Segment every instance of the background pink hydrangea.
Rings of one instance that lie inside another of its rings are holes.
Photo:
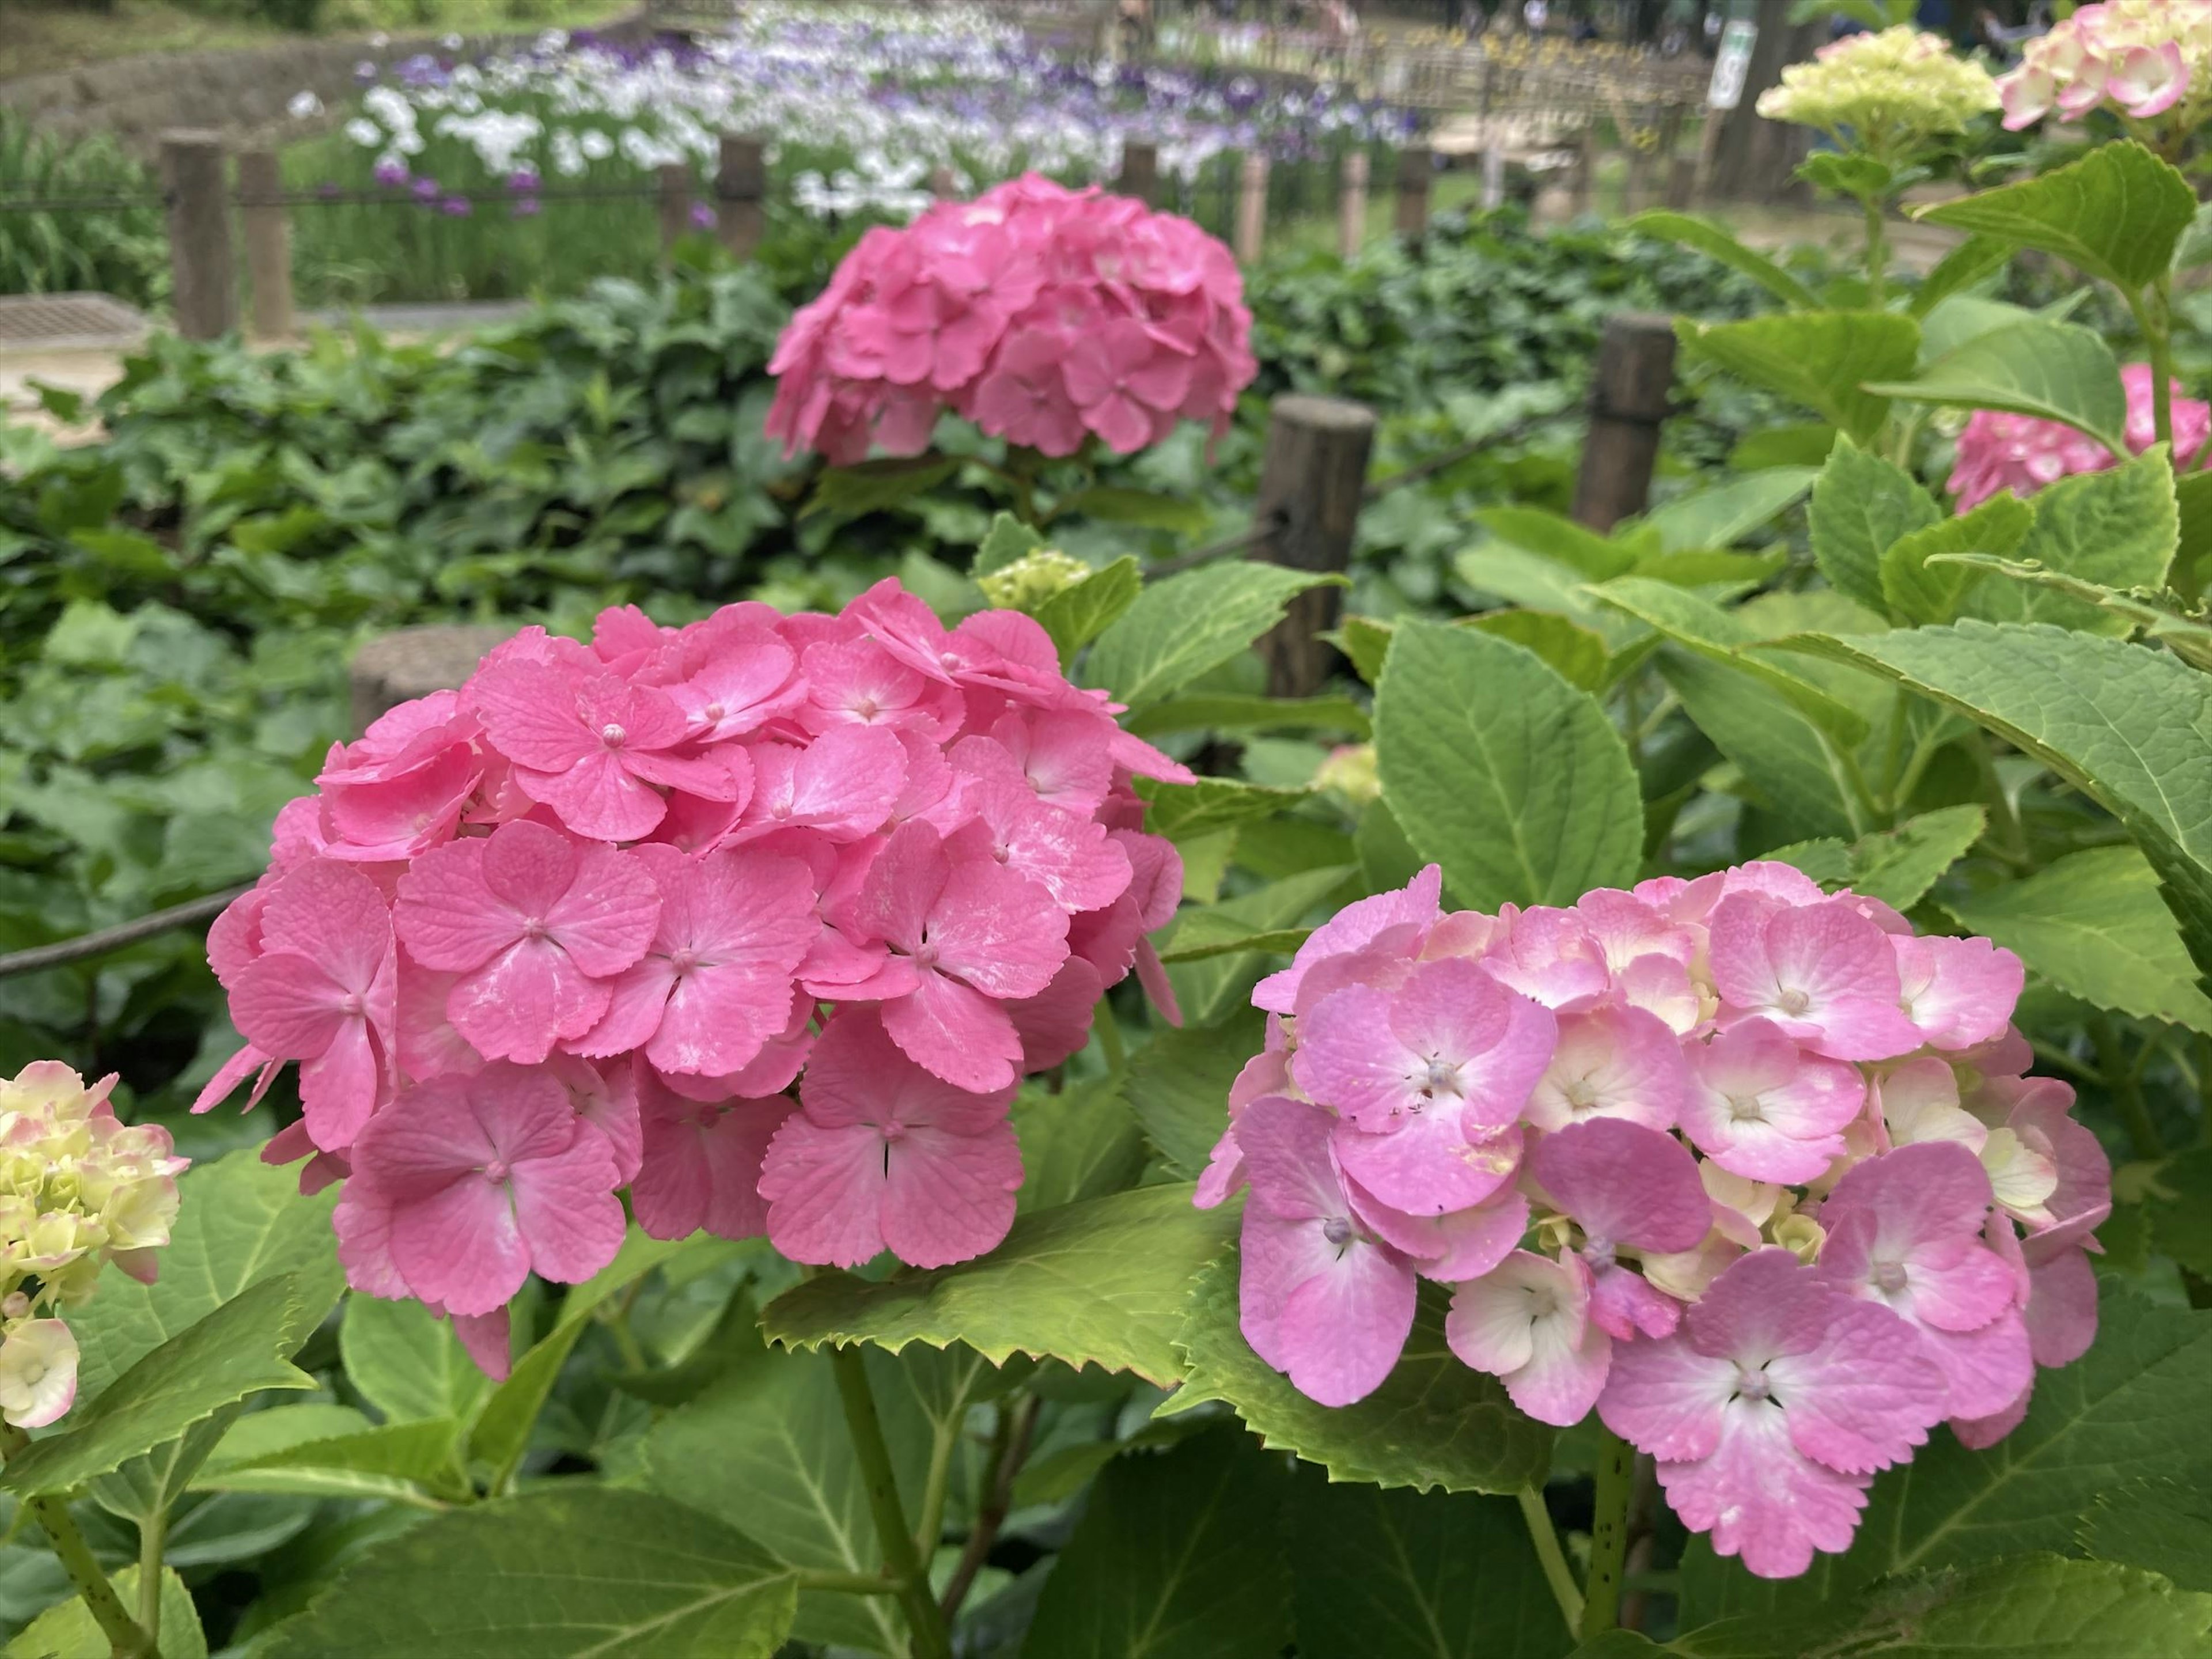
[[[983,612],[953,629],[890,580],[831,617],[736,604],[684,629],[658,627],[633,608],[604,612],[589,644],[528,629],[488,655],[465,686],[399,706],[327,757],[318,791],[279,814],[270,869],[210,930],[210,957],[246,1044],[203,1092],[198,1110],[296,1061],[305,1114],[264,1152],[272,1163],[304,1158],[303,1186],[346,1181],[335,1218],[349,1283],[370,1295],[414,1297],[451,1315],[483,1364],[504,1368],[506,1304],[530,1273],[576,1283],[612,1259],[630,1213],[654,1237],[766,1235],[795,1261],[854,1266],[884,1250],[933,1267],[988,1250],[1010,1226],[1023,1166],[1007,1116],[1018,1080],[1083,1047],[1097,997],[1134,969],[1166,994],[1146,934],[1172,915],[1182,882],[1173,845],[1146,833],[1133,775],[1188,781],[1186,769],[1121,730],[1105,695],[1071,685],[1042,628],[1017,612]]]
[[[1186,418],[1225,431],[1239,392],[1256,374],[1240,276],[1230,251],[1189,221],[1093,188],[1070,190],[1031,173],[994,187],[971,203],[939,203],[902,229],[877,227],[865,233],[820,295],[794,313],[769,365],[779,383],[766,428],[792,453],[811,447],[840,465],[864,460],[872,445],[894,456],[921,453],[941,412],[950,410],[1006,441],[1055,458],[1073,455],[1091,437],[1124,454],[1158,441]]]
[[[1249,1187],[1242,1222],[1241,1324],[1255,1351],[1322,1404],[1350,1405],[1383,1383],[1407,1342],[1422,1278],[1452,1287],[1446,1340],[1463,1363],[1497,1376],[1522,1412],[1564,1428],[1590,1413],[1656,1461],[1662,1486],[1683,1521],[1760,1576],[1789,1577],[1849,1543],[1875,1472],[1907,1459],[1940,1421],[1975,1448],[2000,1440],[2025,1414],[2037,1370],[2078,1358],[2096,1331],[2094,1229],[2111,1212],[2110,1165],[2062,1082],[2025,1076],[2031,1050],[2008,1024],[2024,981],[2020,960],[1985,939],[1919,937],[1894,909],[1773,862],[1589,893],[1571,907],[1444,913],[1438,869],[1340,911],[1253,996],[1268,1015],[1266,1047],[1243,1067],[1197,1202],[1208,1207]]]
[[[1961,514],[2005,489],[2023,498],[2067,476],[2106,470],[2117,464],[2117,458],[2104,446],[2062,422],[1982,410],[1972,414],[1959,439],[1954,468],[1946,485]],[[2169,383],[2175,464],[2185,469],[2195,464],[2212,432],[2212,404],[2185,398],[2179,380]],[[2131,453],[2142,454],[2155,442],[2152,373],[2148,364],[2136,363],[2121,368],[2129,407],[2124,434]]]

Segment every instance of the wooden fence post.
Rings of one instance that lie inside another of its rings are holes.
[[[689,163],[664,163],[657,168],[658,188],[658,217],[660,247],[665,258],[690,230],[693,180]]]
[[[287,209],[277,200],[282,190],[278,158],[270,149],[243,152],[237,158],[236,174],[251,297],[250,331],[257,339],[276,340],[291,336],[295,318]]]
[[[401,629],[368,641],[355,653],[349,669],[351,710],[356,734],[397,705],[435,691],[458,689],[475,671],[483,655],[513,636],[513,627],[480,624],[428,626]]]
[[[1124,140],[1119,169],[1114,183],[1114,193],[1135,198],[1149,205],[1157,205],[1158,154],[1157,145],[1148,140]]]
[[[1577,216],[1593,210],[1601,152],[1599,148],[1597,119],[1595,114],[1582,131],[1571,211]]]
[[[1236,218],[1234,252],[1238,262],[1247,264],[1255,264],[1261,257],[1264,238],[1269,169],[1268,159],[1263,153],[1247,153],[1241,164],[1239,195]]]
[[[1589,422],[1577,477],[1572,516],[1586,527],[1606,533],[1621,519],[1645,510],[1664,419],[1669,412],[1676,343],[1672,319],[1665,314],[1622,312],[1607,319],[1589,399]]]
[[[720,139],[719,165],[714,184],[720,237],[723,246],[738,260],[750,260],[764,232],[765,161],[763,142],[757,137],[726,134]]]
[[[949,201],[956,198],[958,194],[958,186],[953,170],[948,166],[941,164],[931,169],[928,180],[932,195],[937,201]]]
[[[1376,425],[1375,411],[1353,401],[1291,393],[1274,398],[1255,510],[1257,521],[1274,526],[1256,556],[1295,568],[1341,573],[1348,569]],[[1268,669],[1270,696],[1302,697],[1320,691],[1329,677],[1334,652],[1319,635],[1334,626],[1341,609],[1341,589],[1333,585],[1310,589],[1291,602],[1285,620],[1258,643]]]
[[[1493,137],[1482,153],[1480,206],[1484,211],[1492,211],[1503,206],[1505,199],[1506,153],[1501,143]]]
[[[1395,218],[1395,234],[1416,246],[1425,237],[1430,213],[1430,193],[1432,181],[1433,155],[1427,145],[1414,145],[1399,152]]]
[[[1348,262],[1357,258],[1364,241],[1367,214],[1370,159],[1364,149],[1347,152],[1342,161],[1340,201],[1338,250],[1341,258]]]
[[[232,331],[237,322],[236,274],[230,220],[230,200],[221,135],[198,130],[172,130],[161,136],[161,171],[168,198],[167,217],[173,272],[172,301],[178,333],[189,339],[213,339]]]

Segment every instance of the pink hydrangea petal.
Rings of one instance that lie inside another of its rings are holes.
[[[2087,1352],[2095,1337],[2099,1317],[2099,1286],[2087,1253],[2076,1248],[2029,1268],[2033,1290],[2024,1316],[2033,1358],[2039,1365],[2054,1368],[2071,1364]]]
[[[1389,1376],[1410,1334],[1416,1306],[1418,1281],[1410,1264],[1387,1246],[1356,1240],[1347,1247],[1338,1246],[1324,1233],[1324,1221],[1282,1219],[1255,1206],[1247,1209],[1243,1231],[1242,1326],[1256,1352],[1286,1375],[1301,1393],[1325,1406],[1345,1406],[1367,1396]]]
[[[1662,1338],[1672,1334],[1680,1323],[1681,1304],[1629,1268],[1617,1264],[1601,1267],[1592,1274],[1590,1318],[1610,1335],[1625,1342],[1642,1337]]]
[[[1865,1474],[1907,1459],[1946,1413],[1947,1391],[1942,1370],[1929,1356],[1918,1333],[1890,1311],[1868,1303],[1836,1303],[1830,1305],[1828,1326],[1820,1344],[1806,1352],[1780,1355],[1767,1364],[1764,1371],[1783,1409],[1792,1443],[1805,1455],[1845,1474]]]
[[[1692,1531],[1709,1533],[1716,1553],[1739,1557],[1748,1571],[1766,1578],[1795,1577],[1808,1570],[1816,1550],[1838,1553],[1850,1547],[1871,1477],[1840,1473],[1800,1454],[1791,1443],[1784,1412],[1766,1401],[1740,1400],[1728,1407],[1719,1444],[1711,1455],[1696,1462],[1660,1462],[1657,1473],[1672,1509]]]
[[[451,1319],[455,1334],[474,1364],[495,1382],[506,1382],[512,1370],[510,1322],[507,1310],[502,1308],[493,1313],[483,1315],[456,1315]]]
[[[522,940],[456,984],[448,999],[447,1012],[456,1030],[485,1056],[533,1065],[544,1061],[557,1042],[582,1036],[605,1012],[611,996],[608,982],[587,978],[564,950],[548,940]]]
[[[759,1188],[768,1205],[768,1235],[779,1251],[795,1261],[850,1267],[871,1260],[884,1249],[881,1226],[884,1140],[874,1127],[859,1122],[835,1127],[817,1123],[803,1114],[793,1114],[777,1129],[769,1146]]]
[[[462,1314],[487,1315],[505,1305],[520,1288],[530,1271],[531,1256],[506,1190],[476,1175],[461,1175],[436,1194],[394,1206],[391,1224],[391,1256],[416,1297],[443,1304],[451,1310]]]
[[[1703,1238],[1710,1224],[1711,1206],[1690,1153],[1675,1139],[1631,1121],[1593,1118],[1542,1138],[1531,1154],[1531,1171],[1544,1190],[1580,1224],[1592,1240],[1670,1252],[1689,1249]]]
[[[1487,1274],[1518,1245],[1527,1228],[1529,1214],[1528,1200],[1512,1188],[1504,1188],[1480,1204],[1440,1215],[1414,1215],[1382,1203],[1352,1181],[1346,1181],[1346,1194],[1357,1218],[1384,1242],[1412,1258],[1420,1276],[1452,1285]]]
[[[984,1254],[1003,1240],[1015,1214],[1015,1193],[1024,1180],[1021,1156],[1012,1126],[1001,1121],[977,1133],[957,1133],[930,1125],[910,1129],[890,1146],[881,1225],[886,1245],[903,1261],[921,1267],[940,1267]]]
[[[1308,937],[1294,956],[1291,966],[1262,980],[1252,995],[1255,1006],[1286,1015],[1293,1011],[1299,982],[1314,963],[1358,948],[1385,928],[1404,922],[1431,923],[1440,916],[1441,866],[1428,865],[1404,888],[1373,896],[1346,906]]]
[[[1515,1131],[1468,1133],[1466,1111],[1455,1101],[1443,1100],[1429,1109],[1404,1115],[1387,1133],[1371,1133],[1346,1121],[1337,1124],[1332,1141],[1344,1172],[1382,1201],[1413,1215],[1439,1215],[1482,1203],[1510,1180],[1520,1164],[1521,1136]]]
[[[927,973],[913,993],[882,1006],[883,1025],[907,1056],[954,1086],[981,1094],[1006,1088],[1016,1080],[1022,1058],[1022,1038],[1004,1005],[942,974]]]
[[[1598,1410],[1607,1428],[1663,1462],[1706,1458],[1719,1446],[1723,1432],[1724,1410],[1735,1394],[1739,1372],[1731,1359],[1699,1352],[1685,1332],[1663,1340],[1628,1343],[1615,1352]]]
[[[1574,1123],[1600,1117],[1622,1118],[1657,1132],[1674,1126],[1691,1084],[1680,1041],[1662,1020],[1639,1008],[1607,1006],[1559,1017],[1557,1040],[1528,1100],[1528,1120],[1540,1128],[1561,1131]]]

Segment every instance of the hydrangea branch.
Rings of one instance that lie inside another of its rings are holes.
[[[919,1556],[898,1496],[893,1469],[860,1347],[850,1345],[831,1350],[833,1369],[854,1450],[859,1463],[887,1574],[898,1586],[896,1593],[908,1625],[915,1659],[950,1659],[951,1649],[945,1623],[929,1589],[925,1565]]]
[[[1517,1502],[1547,1584],[1558,1605],[1570,1636],[1578,1638],[1583,1625],[1586,1603],[1567,1563],[1540,1488],[1533,1486],[1522,1487],[1516,1493]]]
[[[40,1525],[67,1575],[112,1648],[114,1659],[161,1659],[157,1637],[159,1571],[158,1554],[153,1582],[156,1584],[155,1621],[145,1626],[134,1620],[96,1559],[61,1496],[42,1495],[24,1499],[24,1507]],[[19,1427],[0,1425],[0,1454],[11,1460],[29,1444],[28,1436]]]
[[[1595,1474],[1595,1495],[1589,1570],[1578,1634],[1582,1641],[1589,1641],[1617,1627],[1627,1549],[1628,1510],[1633,1493],[1635,1452],[1626,1441],[1608,1429],[1601,1429]]]

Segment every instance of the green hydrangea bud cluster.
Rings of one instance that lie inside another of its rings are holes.
[[[994,607],[1033,613],[1046,602],[1091,574],[1091,568],[1082,561],[1055,549],[1043,546],[979,579],[979,585]]]
[[[1821,49],[1813,60],[1785,68],[1781,84],[1761,95],[1756,106],[1761,117],[1815,127],[1892,165],[1900,164],[1934,137],[1962,132],[1972,117],[1998,107],[1996,83],[1979,64],[1955,55],[1942,38],[1901,25],[1879,33],[1851,35]]]

